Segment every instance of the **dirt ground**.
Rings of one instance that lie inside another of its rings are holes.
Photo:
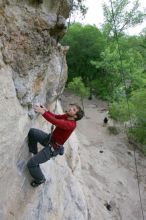
[[[83,180],[83,187],[88,206],[88,220],[138,220],[142,220],[146,219],[146,158],[140,153],[136,151],[135,155],[138,173],[138,180],[136,170],[134,152],[133,146],[129,144],[124,132],[121,130],[119,134],[110,134],[108,127],[111,126],[118,126],[110,118],[107,125],[104,125],[103,120],[105,116],[108,116],[108,110],[107,103],[94,98],[92,100],[84,99],[85,118],[78,122],[77,133],[80,142],[79,151],[81,162],[81,172]],[[81,105],[80,99],[72,94],[65,91],[61,98],[62,104],[65,109],[68,103],[77,103]],[[139,193],[141,196],[141,200],[142,204],[141,206]]]

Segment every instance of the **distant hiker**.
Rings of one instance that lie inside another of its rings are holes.
[[[44,118],[52,124],[56,126],[55,130],[50,134],[48,134],[38,129],[32,128],[30,130],[28,134],[28,142],[29,152],[35,154],[28,162],[27,166],[31,175],[34,179],[31,183],[32,186],[35,187],[45,182],[45,178],[40,168],[40,164],[41,164],[47,161],[52,157],[56,156],[59,154],[63,155],[63,149],[64,151],[63,145],[67,140],[76,127],[76,121],[81,119],[84,115],[84,113],[82,109],[76,104],[71,104],[70,103],[69,108],[66,112],[66,114],[58,115],[54,114],[49,111],[43,106],[37,106],[34,108],[36,112],[41,113]],[[38,142],[42,145],[45,147],[39,152],[38,153],[37,145]]]
[[[106,116],[103,121],[105,125],[106,124],[108,123],[108,118]]]

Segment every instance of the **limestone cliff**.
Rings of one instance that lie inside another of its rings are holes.
[[[67,79],[67,69],[65,53],[67,49],[58,44],[58,40],[66,33],[66,20],[69,16],[70,7],[71,1],[67,0],[16,0],[0,0],[0,97],[0,135],[1,133],[0,143],[0,220],[44,220],[48,219],[55,220],[87,220],[87,210],[85,198],[80,184],[77,180],[76,176],[80,169],[80,160],[78,154],[78,144],[74,133],[70,141],[76,140],[73,151],[71,143],[66,144],[66,153],[64,157],[59,157],[42,165],[47,181],[44,186],[34,189],[30,186],[28,173],[25,165],[29,158],[27,144],[27,134],[30,127],[36,127],[48,131],[48,123],[39,116],[33,110],[33,104],[39,102],[43,104],[52,103],[63,90]]]

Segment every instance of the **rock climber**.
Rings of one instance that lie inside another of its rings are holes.
[[[53,125],[55,125],[55,129],[51,132],[51,134],[46,133],[38,129],[32,128],[29,130],[28,137],[28,142],[29,152],[35,155],[28,161],[27,166],[30,173],[33,178],[31,185],[32,187],[36,187],[45,182],[46,180],[44,175],[39,165],[47,161],[52,157],[54,157],[58,155],[58,154],[62,155],[64,149],[63,145],[67,140],[76,127],[76,121],[80,120],[84,115],[84,113],[80,106],[76,104],[70,104],[68,109],[65,114],[59,115],[57,115],[51,112],[43,106],[35,106],[34,108],[35,112],[39,113],[48,121]],[[38,152],[37,143],[39,142],[42,146],[43,144],[44,148]]]

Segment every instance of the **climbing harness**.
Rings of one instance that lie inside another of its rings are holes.
[[[132,129],[131,115],[130,111],[129,100],[127,95],[127,91],[126,80],[125,74],[123,70],[124,69],[123,66],[122,57],[121,53],[120,46],[118,38],[117,29],[116,27],[115,16],[113,8],[113,4],[112,0],[110,0],[112,13],[112,17],[114,26],[114,31],[115,37],[117,44],[118,51],[119,55],[121,71],[120,72],[124,87],[126,98],[127,105],[128,109],[128,113],[130,121],[130,129]],[[142,201],[140,187],[138,170],[136,156],[136,147],[134,147],[134,164],[135,162],[136,175],[138,187],[139,196],[141,211],[142,215],[142,219],[144,220],[144,213]],[[127,134],[128,140],[129,138]]]
[[[57,91],[59,90],[60,80],[61,82],[61,76],[63,68],[64,62],[64,52],[63,55],[62,60],[60,73],[59,76],[59,80],[57,88]],[[73,8],[73,6],[74,0],[72,0],[71,3],[71,9],[69,15],[68,30],[70,25],[71,21],[70,23],[71,17],[71,12]],[[61,9],[61,4],[62,4],[64,0],[62,0],[60,3],[59,9],[57,15],[57,22],[58,20]],[[57,101],[56,99],[55,107],[53,111],[54,113],[56,111],[57,105]],[[81,97],[81,102],[83,110],[84,111],[83,97],[82,99]],[[54,125],[52,125],[51,128],[51,134],[52,134],[54,127]],[[59,96],[59,93],[57,92],[57,96]]]
[[[64,153],[64,149],[63,145],[60,145],[58,150],[56,152],[54,149],[51,145],[52,145],[51,140],[52,142],[52,136],[54,128],[54,127],[53,123],[51,126],[51,130],[49,135],[49,139],[47,145],[50,145],[52,154],[52,157],[57,156],[59,153],[59,155],[63,155]],[[57,97],[59,97],[59,87],[61,80],[61,76],[64,64],[64,51],[63,53],[61,65],[61,67],[60,71],[58,84],[57,89]],[[58,22],[59,16],[61,10],[61,6],[63,2],[63,0],[60,2],[59,9],[57,15],[57,19],[56,23]],[[54,107],[53,113],[55,113],[57,108],[57,99],[55,103],[55,109]],[[71,12],[73,5],[73,0],[72,1],[71,6],[71,10],[69,11]],[[70,21],[71,14],[70,12],[69,19],[69,20]],[[69,23],[68,28],[69,28],[70,23],[69,21]]]

